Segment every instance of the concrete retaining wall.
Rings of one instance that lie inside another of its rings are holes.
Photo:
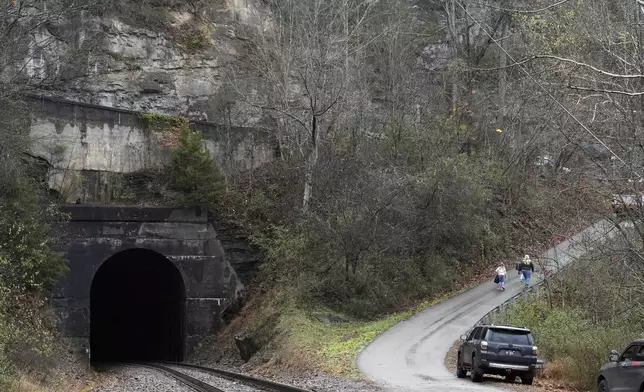
[[[140,120],[141,113],[132,111],[49,98],[30,96],[29,100],[33,108],[31,119],[32,154],[47,161],[49,165],[49,187],[58,192],[70,203],[80,198],[84,202],[108,202],[110,182],[116,175],[137,172],[161,167],[169,162],[172,151],[171,147],[164,146],[160,132],[144,129]],[[255,168],[272,160],[275,152],[275,143],[269,131],[253,128],[228,127],[209,122],[192,122],[192,127],[203,131],[206,147],[211,153],[216,163],[227,173]]]

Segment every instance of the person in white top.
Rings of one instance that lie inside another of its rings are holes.
[[[505,290],[505,277],[507,273],[506,269],[503,263],[498,267],[496,269],[496,273],[498,277],[498,279],[499,289],[504,290]]]

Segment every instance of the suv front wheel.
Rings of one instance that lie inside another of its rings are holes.
[[[456,374],[458,378],[465,378],[467,375],[467,371],[463,368],[461,358],[461,356],[459,352],[457,359]]]

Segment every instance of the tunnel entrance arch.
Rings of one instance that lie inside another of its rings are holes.
[[[156,360],[180,361],[184,360],[186,341],[186,289],[182,275],[175,265],[163,255],[152,250],[137,248],[118,252],[105,261],[98,269],[93,278],[90,291],[90,353],[92,362],[133,361],[140,360],[145,361]]]

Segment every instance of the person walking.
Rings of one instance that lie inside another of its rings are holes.
[[[501,290],[505,290],[505,277],[507,273],[506,269],[503,263],[498,267],[496,268],[496,272],[498,279],[499,289]]]
[[[519,266],[519,270],[527,287],[529,287],[531,279],[531,275],[534,270],[534,265],[532,261],[529,256],[530,255],[525,255],[521,262]]]

